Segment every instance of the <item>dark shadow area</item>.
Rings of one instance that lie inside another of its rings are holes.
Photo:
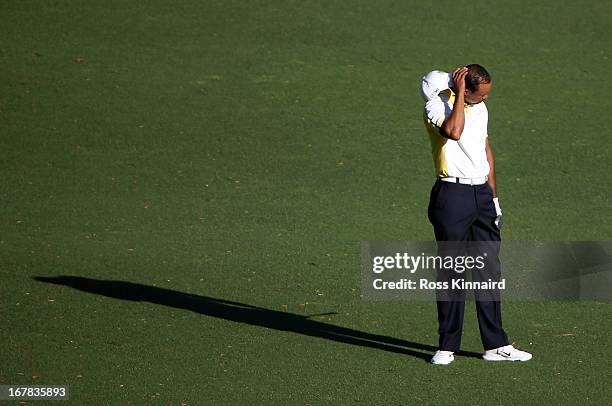
[[[267,309],[237,302],[197,295],[135,283],[121,281],[101,280],[72,276],[59,276],[55,277],[33,277],[36,281],[71,287],[81,291],[123,300],[148,302],[175,308],[188,310],[201,314],[226,320],[283,331],[287,331],[319,338],[407,355],[428,361],[437,348],[433,346],[342,327],[310,319],[314,317]],[[460,351],[456,355],[481,358],[481,354],[472,352]]]

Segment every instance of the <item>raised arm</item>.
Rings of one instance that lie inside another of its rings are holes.
[[[445,137],[455,141],[459,140],[463,131],[465,122],[464,110],[463,107],[465,102],[464,98],[465,94],[465,78],[468,72],[468,68],[464,67],[454,71],[453,76],[453,80],[455,95],[454,107],[449,117],[446,118],[440,128],[440,134]]]

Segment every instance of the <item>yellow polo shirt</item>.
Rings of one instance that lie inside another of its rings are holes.
[[[464,105],[465,118],[464,129],[459,140],[455,141],[442,136],[439,131],[440,127],[446,118],[449,117],[454,107],[455,96],[451,89],[452,83],[452,74],[439,71],[432,71],[422,78],[421,92],[425,102],[423,117],[426,128],[430,138],[436,176],[443,177],[477,178],[487,176],[490,168],[486,155],[486,141],[488,134],[488,111],[484,102],[473,105]]]

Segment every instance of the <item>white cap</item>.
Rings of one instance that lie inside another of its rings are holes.
[[[437,70],[435,70],[430,72],[422,78],[421,91],[422,96],[426,102],[438,96],[439,93],[445,90],[450,88],[453,84],[452,78],[453,74]]]

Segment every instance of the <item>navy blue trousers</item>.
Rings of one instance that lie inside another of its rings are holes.
[[[434,229],[436,241],[488,242],[486,266],[488,276],[495,280],[499,280],[501,276],[501,267],[499,261],[500,232],[494,223],[496,216],[492,190],[487,183],[473,186],[437,180],[432,189],[428,210],[428,217]],[[464,314],[465,300],[460,295],[449,299],[437,300],[439,331],[439,349],[457,352],[460,348]],[[508,345],[507,336],[502,327],[501,304],[500,300],[479,300],[477,295],[475,303],[482,344],[486,350]],[[471,247],[480,247],[480,243],[466,243]]]

